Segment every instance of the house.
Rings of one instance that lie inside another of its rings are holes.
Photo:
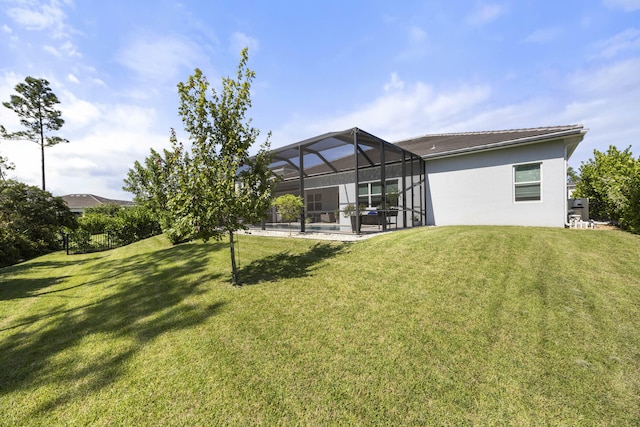
[[[69,195],[60,196],[68,206],[72,213],[80,216],[84,214],[85,209],[107,204],[116,204],[122,207],[131,207],[135,205],[134,202],[129,201],[115,200],[102,197],[91,194],[69,194]]]
[[[582,125],[563,126],[483,132],[457,133],[425,136],[397,142],[398,146],[418,154],[426,162],[426,176],[427,224],[438,225],[517,225],[563,227],[567,221],[567,194],[566,173],[568,160],[587,132]]]
[[[364,224],[371,231],[410,227],[424,224],[433,225],[517,225],[563,227],[567,221],[566,173],[567,161],[587,132],[581,124],[513,130],[427,135],[397,142],[393,144],[357,128],[328,133],[274,150],[271,168],[283,178],[277,185],[276,195],[291,193],[302,196],[306,206],[299,223],[300,231],[313,230],[346,231],[352,222],[346,212],[352,212],[358,224]],[[278,215],[274,210],[262,226],[279,227]]]

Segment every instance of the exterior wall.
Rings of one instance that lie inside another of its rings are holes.
[[[427,197],[427,225],[513,225],[563,227],[566,220],[565,149],[562,139],[545,143],[534,144],[426,161]],[[519,164],[541,162],[541,201],[514,202],[514,187],[513,166]]]

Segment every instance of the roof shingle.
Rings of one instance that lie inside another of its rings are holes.
[[[543,140],[574,134],[579,134],[585,132],[582,124],[571,125],[494,131],[456,133],[426,135],[396,142],[395,144],[424,158],[439,157],[447,155],[494,148]]]

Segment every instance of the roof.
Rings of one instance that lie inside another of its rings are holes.
[[[83,209],[106,204],[116,204],[125,207],[129,207],[134,206],[134,202],[129,201],[115,200],[102,197],[91,194],[68,194],[61,197],[71,209]]]
[[[454,155],[500,148],[517,145],[536,143],[570,136],[578,137],[570,148],[569,157],[586,132],[582,124],[572,125],[519,129],[477,132],[455,133],[426,135],[396,142],[395,145],[418,155],[425,159],[443,157]]]
[[[327,133],[272,150],[272,161],[269,167],[286,178],[295,179],[299,178],[300,156],[302,152],[303,174],[307,176],[341,172],[353,170],[356,164],[356,151],[359,168],[381,165],[383,157],[386,164],[398,162],[403,158],[411,158],[412,153],[396,145],[392,144],[361,129],[355,127],[341,131]],[[356,140],[357,144],[356,150],[354,147]]]

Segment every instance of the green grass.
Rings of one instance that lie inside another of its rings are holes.
[[[620,232],[506,227],[445,227],[402,231],[351,244],[240,236],[240,277],[247,285],[239,289],[230,286],[229,248],[225,243],[192,243],[172,247],[161,236],[108,252],[71,256],[52,254],[0,271],[0,425],[378,425],[639,425],[640,421],[640,237]]]

